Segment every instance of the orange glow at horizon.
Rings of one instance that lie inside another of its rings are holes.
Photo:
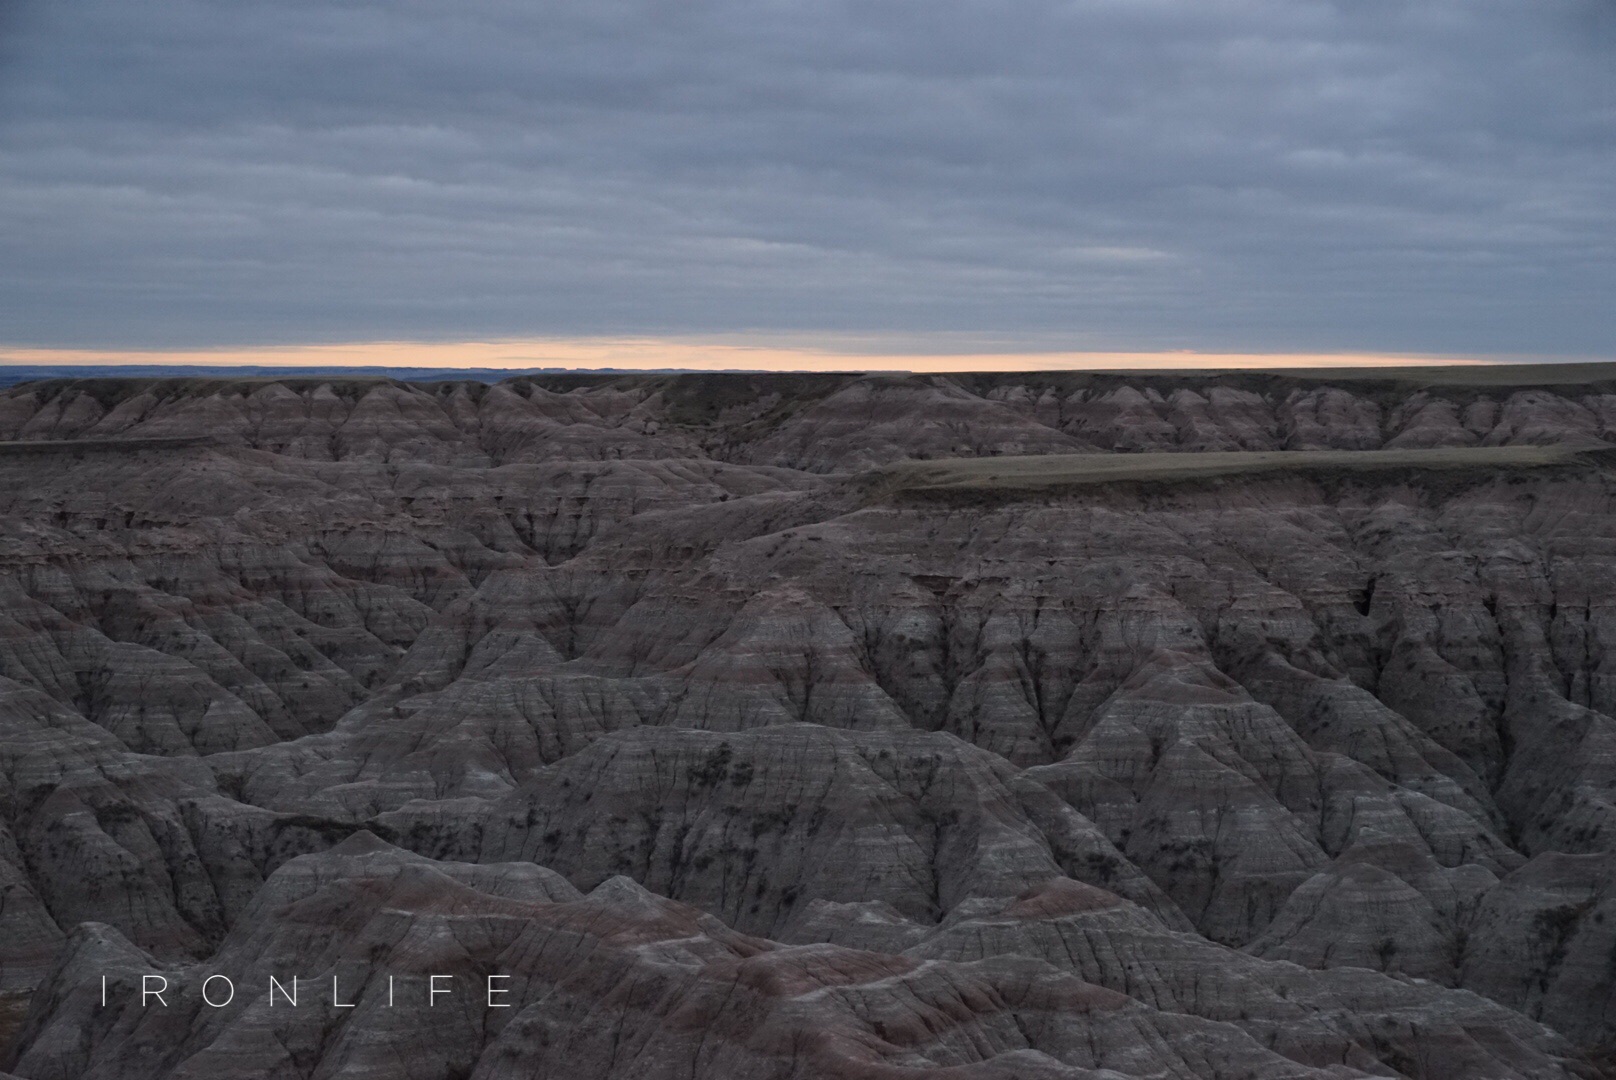
[[[922,353],[824,349],[645,338],[583,338],[471,342],[384,342],[175,350],[90,350],[0,347],[0,365],[135,365],[301,367],[480,368],[500,369],[575,368],[806,371],[852,371],[871,370],[929,372],[1222,368],[1288,368],[1445,365],[1501,362],[1499,358],[1339,353],[1229,353],[1186,351],[1045,351]]]

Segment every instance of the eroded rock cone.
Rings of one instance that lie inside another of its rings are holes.
[[[383,380],[33,384],[0,393],[0,1063],[18,1077],[915,1077],[1593,1077],[1616,1035],[1616,675],[1616,505],[1607,449],[1616,442],[1616,384],[1396,383],[1271,376],[1140,376],[584,378],[417,386]],[[199,984],[217,973],[239,988],[228,1008],[203,1003]],[[269,975],[299,978],[299,1007],[267,1002]],[[141,1008],[144,975],[168,979],[172,1005]],[[470,991],[508,974],[509,1011]],[[454,977],[452,998],[421,996],[432,973]]]

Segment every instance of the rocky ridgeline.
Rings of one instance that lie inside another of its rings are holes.
[[[32,383],[0,392],[0,441],[210,438],[221,445],[264,450],[283,457],[484,467],[531,462],[704,459],[817,473],[842,472],[909,458],[1128,451],[1351,450],[1573,443],[1600,445],[1616,441],[1616,370],[1583,364],[1569,369],[1576,382],[1532,386],[1530,368],[1514,386],[1495,372],[1484,381],[1434,372],[1435,384],[1358,377],[1334,381],[1260,374],[1145,376],[1058,373],[956,376],[738,375],[526,377],[502,383],[399,383],[388,380],[91,380]]]
[[[905,458],[1159,450],[1391,449],[1616,442],[1616,383],[1399,382],[1256,376],[782,376],[585,378],[413,386],[383,381],[46,383],[0,393],[0,650],[0,1066],[27,1080],[276,1077],[1118,1077],[1592,1077],[1606,1075],[1616,1030],[1616,481],[1601,454],[1550,467],[1285,475],[919,496],[860,483],[859,472]],[[269,976],[302,980],[300,1007],[269,1004]],[[224,1008],[199,996],[212,974],[242,989]],[[164,1007],[140,1005],[146,975],[174,986]],[[483,1002],[487,976],[508,976],[504,1009]],[[420,989],[435,972],[457,990],[433,1002]]]

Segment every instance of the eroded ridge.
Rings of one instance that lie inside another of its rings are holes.
[[[420,386],[381,381],[34,383],[0,394],[0,1063],[18,1077],[920,1077],[1600,1076],[1616,1033],[1616,487],[1609,458],[1616,397],[1597,370],[1545,384],[1317,375],[585,378]],[[270,975],[306,988],[295,1010],[265,996]],[[240,991],[222,1008],[199,996],[215,974]],[[146,975],[174,988],[163,1006],[141,1002]],[[489,976],[510,995],[487,1006]]]

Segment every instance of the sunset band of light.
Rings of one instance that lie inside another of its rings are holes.
[[[1497,362],[1501,358],[1341,353],[1249,353],[1178,351],[1049,351],[917,353],[856,351],[647,338],[581,338],[469,342],[424,342],[390,341],[308,345],[172,350],[92,350],[0,347],[0,363],[11,365],[96,366],[117,365],[305,367],[653,369],[801,371],[893,370],[928,372],[1142,369],[1187,369],[1418,366]]]

